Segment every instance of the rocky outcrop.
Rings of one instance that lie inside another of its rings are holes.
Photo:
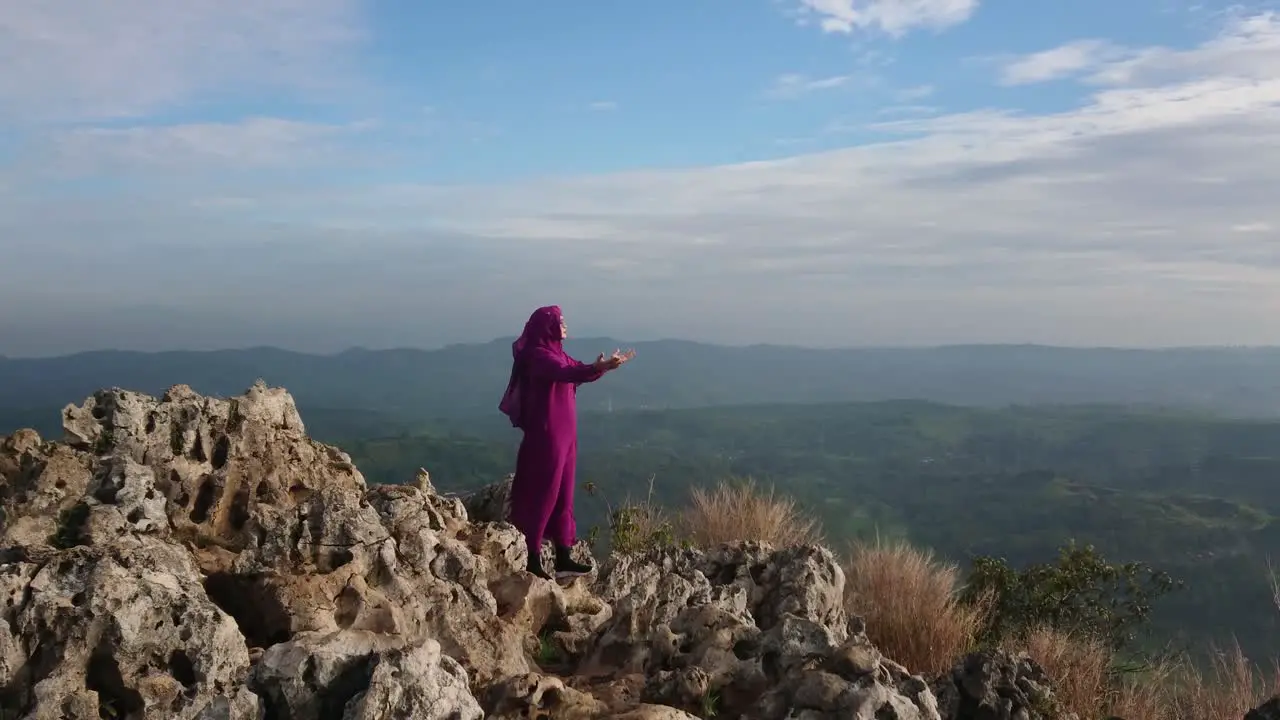
[[[965,718],[1016,718],[1020,709],[1029,712],[1033,711],[1047,717],[1067,719],[1059,711],[1044,671],[1028,657],[1000,651],[985,651],[970,655],[955,667],[949,675],[935,681],[934,690],[944,717]]]
[[[508,516],[510,491],[514,476],[510,476],[504,480],[475,490],[462,497],[467,514],[476,522],[501,522]]]
[[[818,546],[777,550],[751,543],[702,551],[672,548],[610,558],[592,575],[560,585],[524,573],[527,549],[519,532],[503,521],[510,481],[459,499],[440,495],[425,470],[404,485],[370,487],[345,453],[309,439],[290,395],[259,383],[239,397],[218,400],[177,385],[160,398],[109,389],[63,411],[66,440],[51,443],[24,429],[0,442],[0,719],[328,720],[517,718],[671,720],[683,718],[964,720],[1051,717],[1052,697],[1040,672],[1027,658],[978,654],[931,684],[881,655],[842,604],[844,576],[832,553]]]
[[[124,718],[146,711],[149,717],[198,717],[218,702],[240,707],[251,716],[257,709],[257,697],[242,691],[251,665],[247,646],[234,621],[218,609],[201,588],[201,576],[190,555],[183,548],[144,537],[134,545],[79,547],[53,555],[16,561],[0,566],[9,632],[7,645],[12,649],[4,682],[4,707],[28,707],[34,717],[60,718],[59,707],[83,708],[85,717],[97,717],[103,707]]]

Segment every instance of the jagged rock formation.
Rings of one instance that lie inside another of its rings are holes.
[[[289,394],[258,384],[236,399],[207,398],[179,385],[158,399],[122,390],[103,391],[64,412],[65,442],[46,442],[27,429],[0,441],[0,720],[258,720],[454,720],[523,718],[656,720],[707,717],[765,720],[1049,718],[1053,702],[1041,673],[1029,660],[997,654],[975,655],[932,684],[879,654],[841,604],[844,575],[830,552],[818,546],[777,551],[756,543],[704,552],[673,549],[610,558],[598,574],[561,586],[523,573],[526,551],[520,533],[500,520],[507,493],[502,486],[460,500],[439,495],[425,471],[407,485],[369,487],[345,452],[310,440]]]

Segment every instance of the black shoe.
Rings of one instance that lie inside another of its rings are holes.
[[[570,548],[557,547],[554,567],[558,576],[562,576],[583,575],[588,574],[592,571],[593,567],[588,564],[579,563],[572,559]]]
[[[526,570],[530,573],[539,578],[546,580],[552,580],[552,578],[545,570],[542,564],[540,556],[535,555],[529,556]]]

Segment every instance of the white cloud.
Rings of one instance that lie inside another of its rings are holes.
[[[617,102],[609,100],[599,100],[590,103],[589,108],[594,111],[601,112],[607,112],[617,110],[619,106]]]
[[[1247,16],[1231,15],[1215,37],[1190,51],[1164,47],[1127,48],[1099,39],[1078,40],[1044,51],[1008,60],[1001,69],[1001,83],[1008,85],[1030,84],[1069,77],[1079,77],[1092,84],[1107,86],[1147,85],[1179,81],[1189,78],[1211,78],[1225,76],[1265,80],[1280,76],[1280,13],[1269,11]]]
[[[1088,79],[1092,82],[1109,85],[1126,85],[1159,83],[1186,77],[1212,77],[1224,75],[1266,80],[1280,76],[1280,13],[1266,12],[1251,16],[1230,18],[1217,37],[1191,51],[1181,51],[1160,47],[1151,47],[1132,51],[1129,57],[1100,66]]]
[[[1037,116],[1027,116],[1004,112],[977,112],[919,120],[907,120],[878,124],[879,129],[911,134],[926,134],[934,141],[940,136],[963,138],[968,142],[999,141],[987,153],[989,159],[1002,161],[1005,157],[991,157],[998,153],[1027,147],[1038,148],[1069,142],[1074,138],[1099,138],[1138,132],[1149,132],[1210,121],[1257,118],[1270,118],[1280,104],[1280,77],[1266,82],[1232,78],[1219,78],[1145,89],[1113,89],[1097,93],[1090,104],[1071,112]],[[972,155],[972,149],[964,148],[964,155]]]
[[[814,92],[839,88],[848,84],[853,77],[849,75],[838,75],[815,78],[802,74],[789,73],[778,76],[767,91],[765,96],[776,99],[791,99]]]
[[[1001,83],[1007,85],[1018,85],[1038,83],[1074,75],[1083,70],[1094,68],[1119,51],[1104,41],[1091,39],[1071,42],[1051,49],[1030,54],[1012,61],[1002,68]]]
[[[0,119],[60,118],[69,120],[135,116],[228,91],[320,89],[343,69],[344,51],[360,38],[359,0],[254,0],[248,3],[213,0],[4,0],[0,20]]]
[[[805,15],[816,15],[824,32],[849,34],[855,31],[877,29],[892,37],[900,37],[913,30],[920,29],[941,30],[967,21],[978,9],[978,0],[799,0]]]

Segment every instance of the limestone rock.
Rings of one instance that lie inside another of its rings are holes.
[[[483,720],[483,710],[470,692],[466,672],[455,660],[442,654],[440,644],[428,638],[419,646],[386,654],[378,659],[373,671],[368,689],[347,704],[342,720]]]
[[[480,720],[484,714],[469,689],[467,673],[456,661],[442,654],[440,644],[429,638],[414,646],[404,646],[401,637],[360,631],[341,631],[327,635],[305,634],[266,650],[249,681],[273,713],[296,720],[323,720],[340,717],[344,720],[393,720],[397,718],[431,720]]]
[[[968,655],[947,675],[934,682],[933,689],[944,720],[1059,720],[1056,704],[1042,668],[1024,654],[1018,655],[1002,651],[985,651]]]
[[[35,574],[42,568],[39,564],[15,560],[0,564],[0,707],[19,707],[17,697],[29,683],[29,672],[25,668],[29,654],[21,637],[14,634],[17,624],[18,616],[23,610],[27,602],[27,591]]]
[[[468,494],[462,498],[469,517],[478,522],[504,522],[508,520],[510,488],[514,476],[512,475],[503,481],[480,488]]]
[[[512,525],[508,523],[481,522],[470,526],[464,530],[460,537],[471,551],[488,562],[491,577],[506,577],[524,570],[527,563],[527,544],[522,533]]]
[[[7,593],[25,580],[25,601],[6,618],[28,663],[8,673],[9,700],[35,717],[60,717],[64,707],[73,706],[96,718],[100,712],[147,719],[196,718],[218,697],[237,691],[250,666],[243,638],[233,620],[210,601],[201,589],[199,572],[188,554],[177,546],[146,539],[136,547],[114,549],[80,548],[59,554],[38,565],[15,563],[0,565]]]
[[[298,720],[317,720],[342,716],[349,702],[368,689],[380,653],[403,647],[403,639],[394,636],[358,631],[341,631],[330,634],[301,633],[292,640],[269,647],[254,667],[248,684],[262,699],[271,714]]]
[[[699,720],[698,716],[667,706],[643,704],[632,710],[612,716],[616,720]]]
[[[262,705],[259,698],[245,687],[241,687],[232,696],[225,695],[213,698],[196,716],[195,720],[265,720],[265,709]]]
[[[48,546],[54,539],[61,525],[65,524],[73,507],[82,500],[93,477],[93,458],[88,454],[66,446],[42,442],[34,431],[21,430],[0,442],[0,544],[11,546],[36,547]],[[82,518],[88,512],[82,509],[74,512],[74,516]]]
[[[787,717],[787,712],[817,720],[838,718],[920,720],[940,720],[940,714],[934,697],[924,679],[908,674],[898,666],[884,659],[863,635],[852,636],[842,645],[829,651],[820,650],[824,639],[810,627],[799,625],[782,636],[784,640],[789,637],[792,657],[799,661],[787,675],[787,681],[776,685],[759,701],[760,714],[751,717]]]
[[[6,486],[16,501],[3,504],[30,521],[6,532],[5,541],[26,546],[128,545],[144,534],[169,535],[188,548],[204,575],[207,594],[238,620],[251,647],[267,647],[302,632],[330,633],[348,629],[436,638],[482,680],[528,671],[519,629],[496,622],[496,603],[488,589],[489,576],[507,573],[511,561],[501,552],[477,555],[458,537],[471,529],[463,502],[437,495],[430,485],[369,488],[344,452],[309,439],[290,395],[259,383],[238,398],[208,398],[177,385],[159,399],[117,389],[103,391],[63,414],[69,444],[46,446],[27,434],[5,441]]]
[[[778,551],[755,542],[702,551],[687,549],[663,549],[636,556],[616,556],[603,571],[597,587],[600,597],[613,603],[614,616],[602,626],[578,672],[589,675],[640,674],[647,676],[640,694],[645,702],[671,706],[695,713],[715,710],[718,716],[782,720],[801,710],[811,718],[899,717],[905,720],[939,720],[936,705],[923,679],[893,673],[863,636],[849,638],[850,623],[843,610],[843,574],[831,553],[819,547],[801,547]]]
[[[528,718],[544,718],[548,720],[593,720],[607,716],[607,706],[589,694],[581,692],[567,685],[559,678],[529,673],[524,675],[510,678],[491,687],[487,704],[491,709],[490,720],[514,720]]]

